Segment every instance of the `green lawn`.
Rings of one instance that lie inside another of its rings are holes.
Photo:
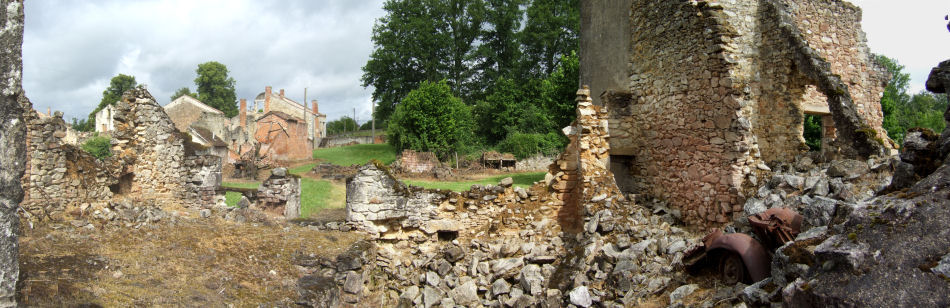
[[[387,165],[396,160],[396,152],[394,148],[388,144],[362,144],[357,145],[313,150],[313,157],[340,166],[349,166],[355,164],[364,164],[368,162],[373,158]]]
[[[539,181],[544,179],[545,172],[532,172],[530,173],[514,173],[495,176],[477,180],[453,182],[437,181],[428,181],[406,180],[404,182],[410,185],[433,189],[439,189],[457,191],[464,191],[469,190],[471,186],[477,184],[482,185],[489,184],[493,184],[497,185],[501,180],[507,177],[512,177],[515,187],[530,187],[534,182]]]
[[[224,187],[241,188],[250,189],[257,188],[259,187],[261,183],[259,182],[222,182],[222,186]]]
[[[301,212],[300,217],[307,218],[323,209],[332,208],[341,208],[345,206],[345,187],[325,180],[317,180],[306,178],[301,178]]]

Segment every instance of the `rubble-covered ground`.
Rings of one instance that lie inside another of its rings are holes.
[[[77,306],[125,307],[134,306],[227,306],[233,303],[235,307],[270,306],[293,306],[298,297],[297,292],[298,278],[309,273],[313,260],[320,258],[334,259],[363,236],[354,232],[320,231],[295,225],[260,222],[239,223],[215,217],[203,218],[197,213],[186,210],[165,212],[153,210],[141,218],[123,222],[119,217],[108,223],[94,219],[36,225],[34,229],[25,223],[20,238],[20,280],[18,288],[18,304],[25,306],[70,307]],[[148,212],[140,208],[139,213]]]

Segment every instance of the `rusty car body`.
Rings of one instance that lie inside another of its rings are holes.
[[[711,265],[717,266],[723,281],[727,284],[734,284],[741,281],[746,283],[759,281],[770,276],[771,252],[785,243],[794,239],[801,230],[803,217],[793,210],[785,208],[772,208],[761,213],[747,217],[758,240],[746,234],[740,233],[725,233],[719,229],[714,229],[703,238],[702,246],[698,246],[689,251],[684,259],[684,264],[693,271]]]

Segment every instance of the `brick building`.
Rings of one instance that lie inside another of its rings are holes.
[[[254,135],[254,139],[261,143],[261,153],[266,153],[269,158],[282,161],[304,159],[311,157],[312,153],[312,142],[309,138],[307,123],[296,117],[291,116],[281,111],[269,111],[256,120],[257,129]]]

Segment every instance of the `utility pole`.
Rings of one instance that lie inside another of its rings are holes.
[[[375,144],[375,118],[375,104],[376,103],[371,100],[371,127],[373,143]]]
[[[353,109],[353,117],[354,123],[356,127],[355,126],[354,132],[358,130],[358,124],[356,123],[356,119],[355,106]]]

